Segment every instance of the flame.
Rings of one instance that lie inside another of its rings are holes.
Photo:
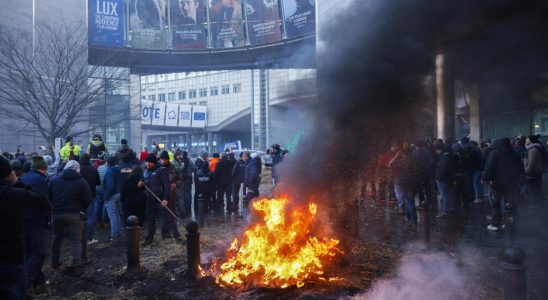
[[[341,251],[337,247],[339,240],[325,238],[321,239],[311,235],[311,230],[318,208],[315,203],[309,203],[308,209],[299,207],[287,209],[290,200],[287,196],[273,199],[259,199],[252,203],[252,213],[263,217],[261,221],[247,229],[241,238],[234,239],[226,253],[225,262],[220,265],[220,270],[216,276],[216,283],[222,286],[240,286],[246,284],[252,284],[261,286],[285,288],[295,285],[300,288],[309,280],[321,277],[323,273],[324,263]]]

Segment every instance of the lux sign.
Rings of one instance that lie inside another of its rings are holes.
[[[105,1],[97,0],[97,7],[96,5],[97,10],[97,14],[107,15],[118,16],[117,9],[117,7],[118,3]],[[100,5],[100,1],[101,3],[103,5]]]

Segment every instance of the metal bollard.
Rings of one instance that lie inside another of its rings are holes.
[[[502,261],[503,276],[504,298],[506,300],[524,300],[527,298],[526,289],[526,270],[527,268],[524,263],[525,257],[524,251],[518,247],[509,247],[504,250],[501,257]]]
[[[87,222],[87,218],[86,213],[82,212],[80,212],[80,216],[82,221],[83,226],[82,227],[81,248],[81,257],[82,263],[86,263],[88,259],[87,250],[87,239],[86,232]]]
[[[206,200],[204,195],[203,194],[199,194],[197,198],[198,204],[198,218],[199,224],[202,228],[204,226],[205,220],[205,202]]]
[[[139,249],[140,231],[139,220],[137,216],[132,215],[127,218],[126,226],[127,238],[127,270],[136,271],[140,271],[140,247]]]
[[[187,274],[187,280],[186,287],[190,288],[195,287],[199,284],[200,272],[199,268],[200,264],[200,235],[198,231],[199,227],[198,223],[194,221],[190,221],[186,226],[187,234],[186,232],[187,244],[187,263],[188,267]]]
[[[419,206],[420,224],[419,223],[420,229],[421,240],[427,248],[430,244],[430,228],[429,215],[429,211],[428,207],[424,206]]]

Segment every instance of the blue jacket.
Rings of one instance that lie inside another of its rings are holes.
[[[49,198],[53,206],[53,214],[70,213],[79,213],[87,209],[92,200],[90,188],[88,183],[78,172],[69,169],[64,171],[50,182],[49,191]]]
[[[25,228],[29,229],[31,227],[48,227],[48,223],[50,218],[50,210],[42,208],[25,208],[24,211],[24,224]],[[29,186],[35,191],[47,198],[48,196],[48,189],[47,176],[35,170],[30,170],[21,180],[23,183]]]
[[[121,193],[123,183],[131,171],[132,165],[128,163],[123,163],[117,166],[112,166],[108,168],[105,174],[103,183],[104,199],[106,200],[116,194]]]
[[[452,154],[448,152],[444,152],[444,153],[440,155],[437,165],[435,175],[436,180],[443,182],[453,182],[455,179],[455,165]]]
[[[145,183],[152,192],[158,197],[162,200],[170,200],[170,184],[168,171],[169,170],[159,165],[158,165],[153,169],[146,169],[143,177]],[[149,201],[149,205],[151,203],[157,204],[158,202],[147,190],[145,193]]]
[[[261,180],[260,173],[261,175],[261,162],[260,157],[257,156],[251,160],[250,160],[246,166],[245,175],[245,184],[248,189],[254,192],[259,192],[259,188]]]

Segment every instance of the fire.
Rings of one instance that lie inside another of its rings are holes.
[[[309,203],[308,207],[287,209],[290,202],[289,197],[279,197],[281,198],[269,199],[263,198],[252,203],[252,213],[262,217],[262,220],[248,228],[240,239],[234,239],[226,253],[226,261],[220,265],[220,271],[216,276],[216,282],[222,286],[238,286],[249,284],[270,287],[286,288],[295,285],[302,288],[306,281],[321,277],[324,273],[323,269],[326,262],[341,251],[337,248],[338,240],[325,238],[320,239],[312,235],[311,230],[318,208],[315,203]]]

